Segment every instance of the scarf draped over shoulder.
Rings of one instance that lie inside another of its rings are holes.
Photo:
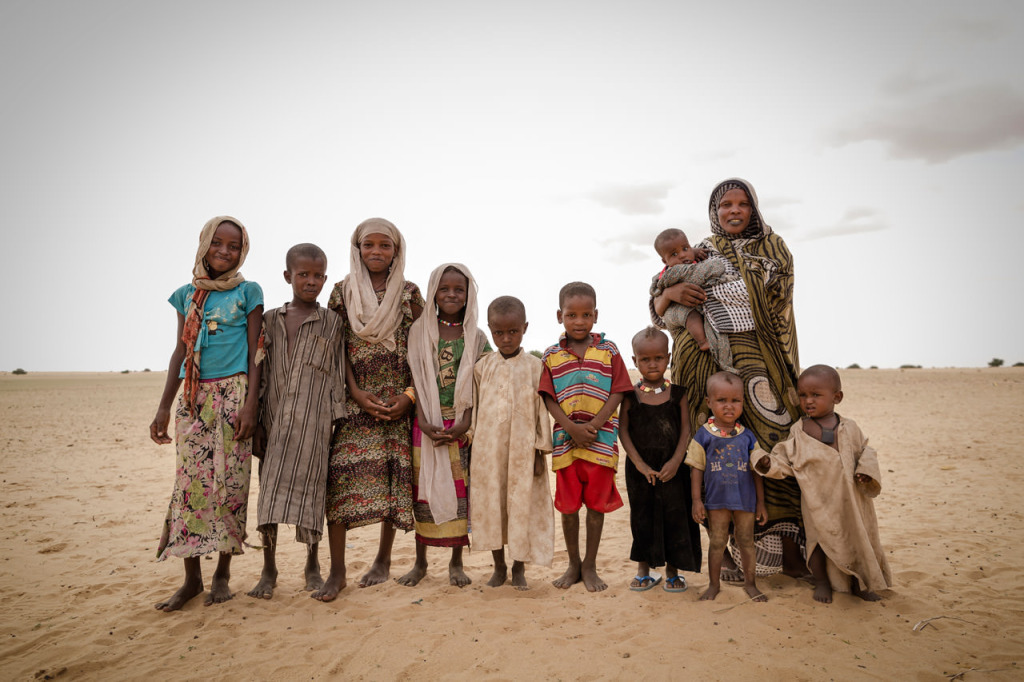
[[[382,218],[371,218],[358,225],[352,236],[350,252],[350,271],[343,281],[343,296],[347,315],[353,332],[368,343],[381,344],[390,351],[396,350],[395,333],[402,321],[402,296],[405,283],[404,274],[406,243],[403,236],[394,224]],[[395,247],[394,258],[387,277],[383,299],[378,301],[368,270],[361,257],[360,246],[362,240],[370,234],[383,234],[391,239]]]
[[[475,363],[486,345],[486,336],[478,327],[477,284],[467,266],[457,263],[444,263],[431,273],[426,298],[427,304],[422,314],[410,329],[408,358],[418,401],[424,418],[431,424],[439,427],[443,425],[437,379],[439,371],[438,348],[439,338],[437,308],[434,302],[441,277],[447,267],[453,267],[464,275],[468,281],[466,306],[462,326],[465,344],[457,372],[454,395],[454,409],[457,421],[474,403],[473,384]],[[421,461],[418,484],[422,497],[428,501],[434,522],[439,524],[457,518],[457,500],[447,446],[436,447],[430,438],[423,437],[421,443]]]

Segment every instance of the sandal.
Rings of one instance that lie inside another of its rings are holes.
[[[637,591],[637,592],[650,590],[662,581],[662,576],[655,572],[653,572],[646,576],[636,575],[634,580],[640,583],[636,586],[630,586],[630,591]]]
[[[675,592],[673,593],[685,592],[688,588],[685,578],[681,575],[667,578],[666,579],[663,585],[663,590],[667,592]]]

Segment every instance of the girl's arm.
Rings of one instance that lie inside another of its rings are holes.
[[[666,482],[674,478],[683,462],[690,439],[691,435],[690,430],[688,402],[685,394],[680,403],[681,415],[680,436],[672,457],[656,475],[661,481]],[[620,425],[622,418],[620,414]]]
[[[421,432],[433,441],[436,445],[440,445],[451,442],[451,436],[443,428],[430,424],[423,413],[422,402],[418,400],[415,407],[418,422],[418,426]]]
[[[451,441],[459,441],[467,431],[470,425],[472,416],[472,410],[471,408],[464,411],[461,417],[447,432]]]
[[[156,444],[170,444],[172,440],[167,433],[170,419],[170,406],[176,394],[181,383],[179,375],[186,350],[182,339],[185,317],[178,312],[177,317],[177,325],[176,344],[169,361],[168,372],[164,390],[155,417],[150,426],[150,437]]]
[[[619,438],[623,447],[626,451],[629,461],[631,461],[638,471],[651,485],[654,485],[658,477],[658,473],[649,467],[640,456],[633,443],[629,434],[628,408],[631,398],[627,396],[623,401],[623,409],[619,419]]]
[[[235,425],[235,440],[246,440],[254,434],[256,425],[258,421],[259,391],[262,367],[257,362],[258,345],[260,336],[262,332],[263,314],[263,305],[258,305],[247,315],[248,371],[247,375],[248,381],[247,394]]]

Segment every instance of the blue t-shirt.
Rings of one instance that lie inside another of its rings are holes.
[[[750,467],[751,452],[759,446],[753,432],[740,426],[738,435],[730,437],[713,433],[705,423],[694,435],[687,452],[686,464],[704,471],[705,509],[724,509],[749,512],[756,512],[756,492],[754,478],[755,474]]]
[[[204,309],[204,317],[195,347],[201,350],[200,369],[200,379],[224,378],[248,371],[247,316],[258,306],[263,305],[263,291],[256,282],[244,281],[229,291],[210,291]],[[168,300],[180,314],[186,315],[196,288],[191,283],[178,288]],[[179,377],[184,379],[185,371],[183,362]]]

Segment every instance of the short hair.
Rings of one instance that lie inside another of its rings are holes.
[[[632,347],[635,354],[637,344],[645,341],[659,339],[664,342],[667,348],[669,344],[668,337],[662,330],[654,326],[648,326],[634,335],[631,342]]]
[[[322,260],[326,266],[327,262],[327,257],[324,251],[319,247],[311,243],[300,243],[290,248],[286,254],[286,270],[291,271],[295,263],[298,258],[308,258],[316,260]]]
[[[522,321],[526,322],[526,312],[525,307],[521,300],[515,297],[506,295],[498,297],[491,302],[487,309],[487,318],[490,319],[492,315],[505,315],[516,314],[520,316]]]
[[[806,376],[814,376],[831,382],[836,392],[841,391],[842,387],[839,373],[832,367],[827,365],[819,364],[806,368],[800,375],[798,380]]]
[[[706,383],[705,390],[706,394],[710,395],[712,386],[719,384],[739,385],[742,390],[743,381],[738,375],[732,372],[724,371],[719,371],[708,378]]]
[[[676,228],[670,228],[664,230],[658,234],[654,242],[654,248],[660,255],[662,249],[669,241],[680,237],[687,238],[685,233],[681,230]]]
[[[584,282],[578,281],[567,283],[562,287],[559,293],[559,310],[563,308],[566,299],[578,296],[586,296],[590,298],[594,301],[595,307],[597,302],[596,292],[592,286]]]

